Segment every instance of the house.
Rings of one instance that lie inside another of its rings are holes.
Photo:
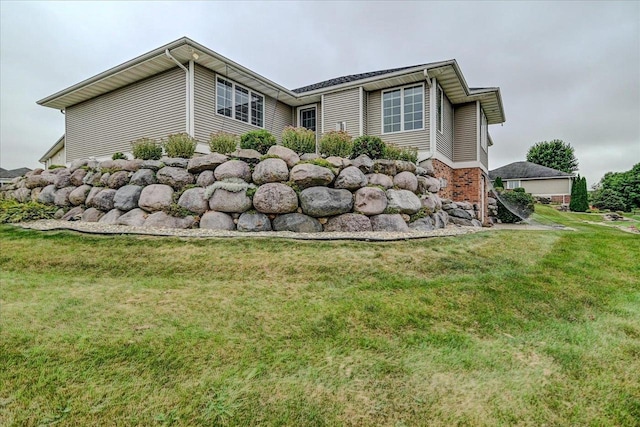
[[[525,161],[511,163],[489,172],[489,176],[492,182],[499,176],[502,180],[506,190],[521,187],[534,196],[549,198],[553,202],[566,204],[570,202],[571,196],[571,188],[574,175],[548,167]]]
[[[53,165],[66,165],[65,141],[65,137],[63,134],[53,145],[38,161],[48,168]]]
[[[14,179],[18,177],[24,176],[26,173],[32,170],[28,168],[25,167],[11,170],[7,170],[3,168],[0,168],[0,189],[5,185],[10,183]]]
[[[499,88],[470,88],[455,60],[450,60],[345,76],[290,90],[187,38],[181,38],[38,101],[40,105],[61,110],[65,115],[65,133],[61,151],[57,142],[40,161],[48,162],[53,152],[63,152],[63,164],[85,157],[107,158],[117,151],[130,152],[130,142],[142,137],[159,139],[173,133],[186,132],[200,141],[197,152],[208,153],[207,141],[211,133],[221,130],[239,134],[255,129],[266,129],[278,138],[287,125],[302,126],[315,131],[317,140],[328,131],[345,130],[352,136],[375,135],[392,144],[416,147],[419,151],[419,160],[432,164],[444,187],[441,194],[455,200],[473,202],[483,207],[488,173],[488,147],[492,144],[487,125],[504,123],[505,117]]]

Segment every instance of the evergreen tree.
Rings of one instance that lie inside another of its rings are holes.
[[[502,180],[501,177],[496,177],[495,182],[494,180],[493,187],[496,188],[504,188],[504,185]]]
[[[578,176],[573,182],[572,189],[571,201],[569,207],[571,211],[578,212],[586,212],[589,208],[587,187],[586,178]]]
[[[576,196],[578,184],[579,180],[580,182],[580,177],[578,174],[578,176],[572,179],[571,192],[571,196],[569,205],[569,209],[572,211],[577,211],[577,196]]]

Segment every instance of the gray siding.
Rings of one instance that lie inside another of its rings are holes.
[[[477,140],[478,132],[477,113],[476,102],[456,106],[454,116],[454,131],[453,160],[456,162],[473,161],[477,161]]]
[[[488,170],[488,145],[487,147],[487,151],[484,150],[484,148],[480,147],[480,161]]]
[[[436,150],[451,160],[453,160],[453,151],[454,129],[454,110],[453,106],[445,94],[443,97],[444,101],[443,110],[443,131],[442,133],[436,130]]]
[[[369,92],[363,91],[363,135],[368,135],[368,108]]]
[[[355,88],[339,92],[324,95],[324,133],[335,130],[336,123],[341,122],[346,122],[347,129],[347,133],[355,137],[359,135],[360,120],[359,103],[359,88]]]
[[[194,74],[194,115],[195,137],[202,143],[207,143],[210,134],[219,131],[223,131],[240,135],[252,130],[261,129],[256,126],[216,114],[215,75],[212,71],[200,66],[196,66]],[[291,107],[263,94],[265,98],[265,105],[264,128],[273,134],[279,142],[283,128],[293,124],[294,114]]]
[[[65,113],[66,162],[91,156],[109,156],[118,151],[131,151],[131,142],[142,137],[161,139],[173,133],[186,132],[185,91],[185,72],[177,67],[176,68],[73,106],[66,108]]]
[[[367,105],[367,134],[380,137],[383,141],[400,146],[407,146],[414,147],[421,151],[426,151],[430,149],[429,138],[429,129],[430,125],[429,112],[430,97],[428,88],[424,85],[425,89],[424,96],[424,130],[419,130],[385,134],[382,133],[381,100],[381,95],[382,91],[374,91],[369,93]]]

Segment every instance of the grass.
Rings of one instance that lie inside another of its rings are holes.
[[[0,226],[0,425],[293,425],[297,426],[350,425],[637,425],[640,418],[640,237],[611,228],[584,223],[567,214],[542,207],[536,216],[573,227],[576,231],[496,231],[456,237],[392,243],[310,242],[264,239],[189,240],[124,236],[101,237],[62,232],[42,233]]]

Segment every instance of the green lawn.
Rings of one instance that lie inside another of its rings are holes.
[[[125,236],[96,237],[65,232],[44,233],[0,226],[0,425],[292,425],[383,425],[387,426],[442,425],[559,425],[638,426],[640,410],[640,236],[576,220],[572,216],[542,206],[537,217],[570,226],[577,231],[491,231],[464,236],[391,243],[319,242],[260,239],[189,240]]]

